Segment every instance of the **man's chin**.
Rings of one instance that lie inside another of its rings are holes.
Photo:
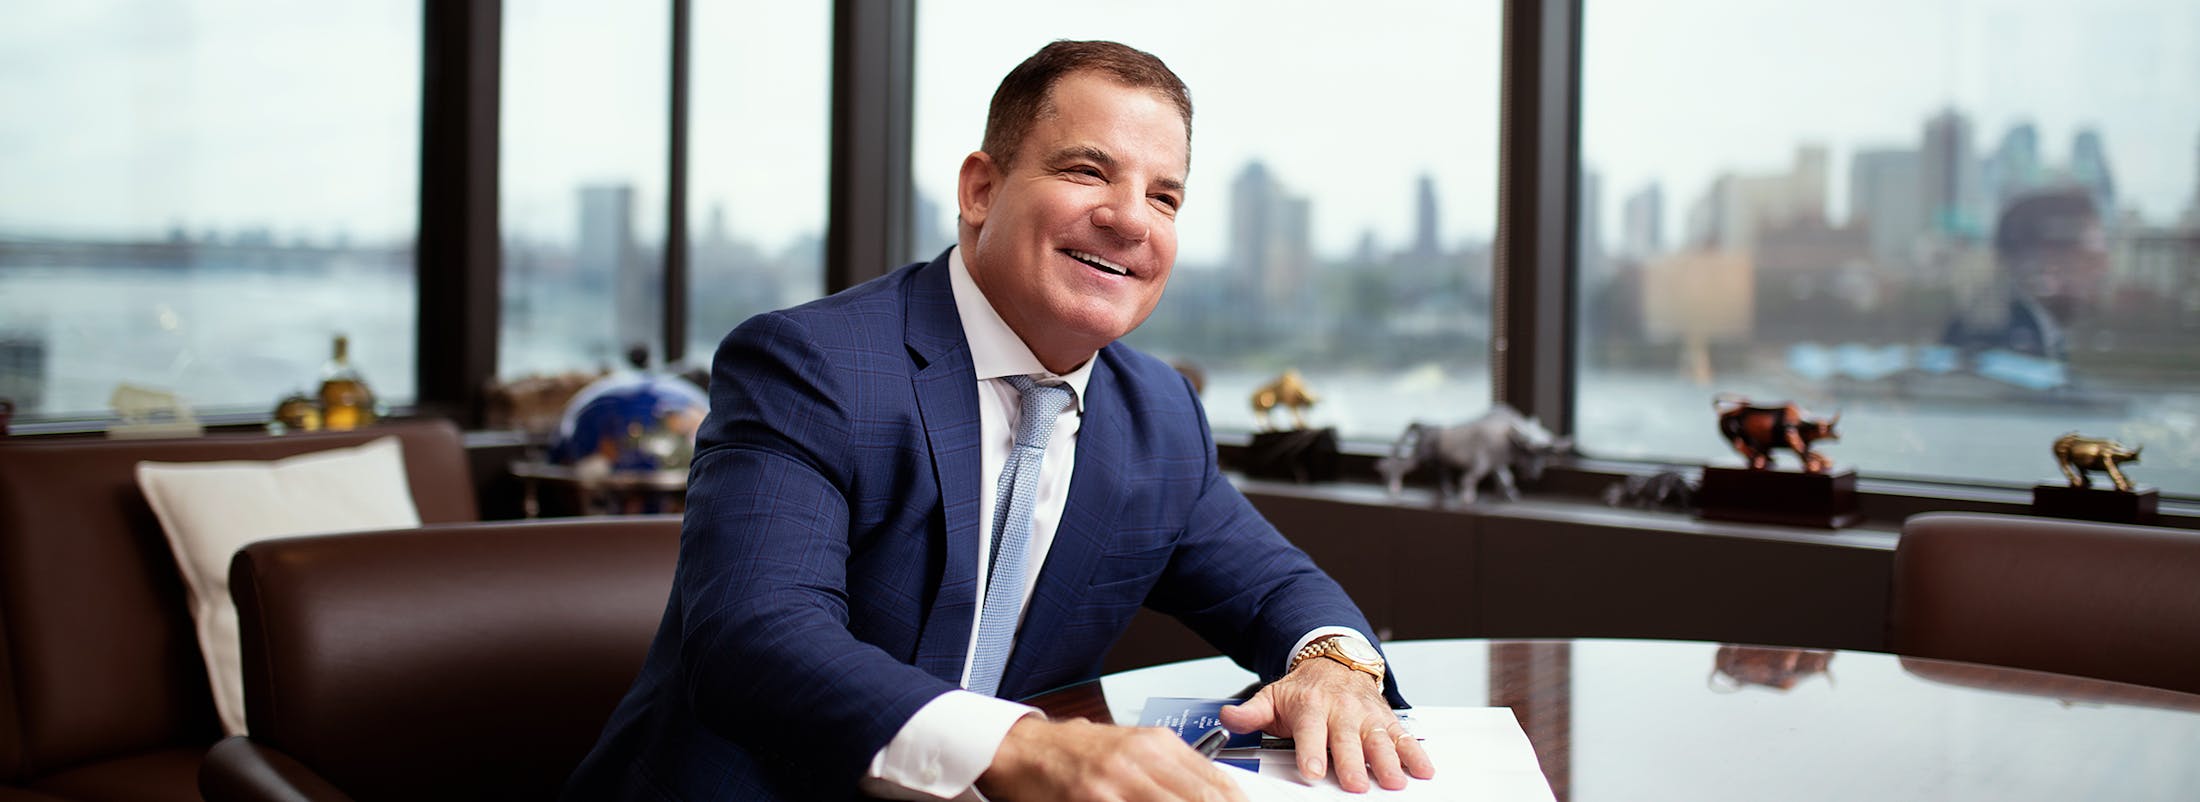
[[[1097,351],[1126,335],[1137,327],[1135,322],[1126,323],[1120,320],[1102,321],[1079,320],[1063,322],[1057,330],[1064,341],[1077,343],[1080,350]]]

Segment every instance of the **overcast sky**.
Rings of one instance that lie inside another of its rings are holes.
[[[2102,130],[2123,199],[2159,221],[2191,200],[2200,152],[2200,5],[2182,0],[2014,0],[1737,3],[1718,0],[1590,0],[1586,21],[1584,160],[1604,176],[1607,237],[1617,230],[1620,198],[1652,180],[1663,184],[1671,228],[1717,172],[1782,170],[1803,141],[1830,147],[1834,209],[1844,210],[1848,154],[1861,147],[1915,146],[1924,118],[1950,104],[1970,114],[1980,155],[2016,120],[2037,123],[2045,161],[2061,165],[2080,125]],[[417,201],[418,3],[379,0],[163,2],[11,2],[0,52],[0,231],[95,235],[268,226],[281,236],[349,231],[357,241],[409,234]],[[1180,229],[1186,261],[1212,261],[1225,248],[1229,182],[1249,159],[1263,159],[1286,186],[1311,200],[1317,249],[1346,253],[1368,231],[1393,248],[1409,238],[1415,177],[1436,177],[1447,241],[1487,238],[1495,222],[1499,2],[1064,3],[920,2],[914,166],[918,187],[945,206],[960,156],[976,146],[990,90],[1014,63],[1051,38],[1116,38],[1160,55],[1191,85],[1197,109],[1191,187]],[[643,3],[507,0],[503,135],[506,227],[543,239],[570,238],[581,184],[633,183],[644,237],[662,236],[667,21]],[[734,233],[776,248],[821,227],[825,210],[829,3],[696,1],[692,208],[699,219],[721,203]]]
[[[1796,144],[1817,142],[1830,148],[1830,205],[1845,215],[1849,156],[1859,149],[1918,146],[1926,118],[1951,105],[1970,116],[1975,155],[1988,155],[2013,124],[2030,121],[2038,127],[2042,160],[2052,168],[2066,165],[2075,133],[2087,125],[2102,131],[2121,200],[2159,222],[2173,217],[2193,199],[2200,155],[2200,4],[2182,0],[1844,0],[1840,2],[1735,3],[1718,0],[1594,0],[1585,26],[1584,159],[1604,176],[1607,236],[1617,234],[1619,200],[1653,180],[1664,186],[1669,231],[1719,171],[1774,172],[1789,166]]]

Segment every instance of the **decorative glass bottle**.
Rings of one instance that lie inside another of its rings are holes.
[[[362,376],[348,359],[348,338],[340,333],[334,339],[332,360],[323,368],[323,379],[319,391],[323,427],[330,430],[348,430],[372,424],[376,419],[374,396]]]

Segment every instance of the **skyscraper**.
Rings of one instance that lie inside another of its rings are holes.
[[[1584,169],[1580,177],[1576,238],[1576,258],[1580,275],[1587,278],[1600,278],[1607,272],[1601,215],[1602,207],[1602,183],[1600,174],[1593,170]]]
[[[576,267],[584,283],[605,282],[612,286],[614,302],[610,346],[616,353],[634,345],[652,346],[659,338],[660,307],[660,278],[653,266],[639,257],[633,234],[633,189],[630,184],[583,186],[580,190],[580,233],[576,255]]]
[[[1663,199],[1661,186],[1653,181],[1628,197],[1624,203],[1623,216],[1622,252],[1629,258],[1647,260],[1664,251],[1662,236],[1663,218]]]
[[[712,250],[722,250],[730,244],[730,230],[727,224],[726,209],[724,201],[716,201],[711,204],[709,215],[709,222],[703,241],[706,247]]]
[[[2112,226],[2117,218],[2116,189],[2111,165],[2105,150],[2105,145],[2098,130],[2089,127],[2080,130],[2073,141],[2069,171],[2074,181],[2086,188],[2092,196],[2101,220]]]
[[[2195,149],[2193,193],[2185,215],[2188,226],[2200,230],[2200,137],[2196,137],[2196,144]]]
[[[1232,183],[1231,204],[1230,264],[1245,286],[1257,292],[1259,299],[1271,305],[1295,309],[1302,300],[1312,262],[1310,238],[1310,205],[1306,199],[1289,194],[1261,161],[1249,161]]]
[[[1925,214],[1920,191],[1923,185],[1920,153],[1906,149],[1871,149],[1857,152],[1851,161],[1849,208],[1850,225],[1866,229],[1875,261],[1884,266],[1908,265],[1919,235],[1926,231],[1928,220]]]
[[[1823,146],[1806,145],[1797,147],[1792,164],[1787,172],[1749,175],[1723,174],[1716,178],[1710,190],[1689,209],[1687,242],[1690,246],[1739,251],[1750,250],[1761,230],[1804,224],[1825,225],[1825,207],[1827,152]]]
[[[1932,117],[1925,123],[1920,151],[1920,203],[1930,232],[1942,237],[1953,239],[1977,239],[1984,235],[1984,223],[1978,199],[1977,163],[1973,155],[1971,123],[1960,111],[1950,108]]]
[[[2044,182],[2044,170],[2039,153],[2037,129],[2027,121],[2011,127],[1995,150],[1985,161],[1981,168],[1981,182],[1984,195],[1996,212],[2014,198]]]
[[[949,246],[956,243],[957,232],[953,222],[955,217],[949,214],[928,194],[915,191],[913,203],[912,237],[915,241],[916,252],[908,257],[914,260],[929,260],[936,257]]]
[[[1416,226],[1412,254],[1417,260],[1432,261],[1442,253],[1439,228],[1437,201],[1433,178],[1424,172],[1417,180],[1416,215]]]

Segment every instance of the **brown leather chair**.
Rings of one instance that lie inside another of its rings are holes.
[[[1904,523],[1895,556],[1890,641],[1899,654],[2023,668],[2200,693],[2200,532],[2004,515],[1936,513],[1913,517]]]
[[[231,567],[232,592],[239,607],[250,735],[225,739],[207,756],[201,787],[208,800],[551,800],[588,750],[639,669],[668,599],[678,544],[678,515],[580,519],[501,526],[477,525],[262,541],[240,550]]]
[[[0,438],[0,800],[107,800],[137,802],[198,800],[197,775],[205,750],[221,736],[182,580],[158,522],[140,493],[133,471],[137,461],[268,460],[396,435],[401,439],[413,497],[422,520],[431,524],[476,520],[477,507],[459,431],[446,421],[403,421],[352,432],[289,435],[218,435],[187,439],[135,440]]]

